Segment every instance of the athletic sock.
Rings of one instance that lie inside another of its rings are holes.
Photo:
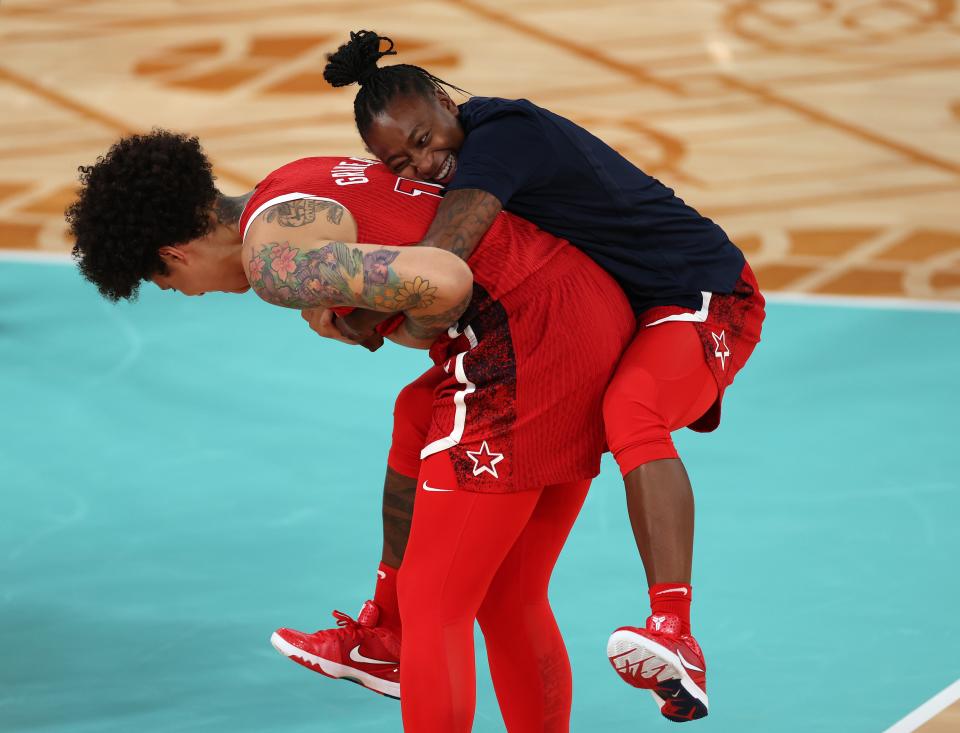
[[[377,581],[375,590],[374,601],[377,605],[379,610],[379,618],[378,625],[385,627],[399,634],[401,627],[397,590],[397,577],[398,569],[389,566],[381,562],[377,572]]]
[[[667,613],[676,615],[681,620],[681,634],[690,634],[690,607],[692,596],[692,589],[690,585],[675,583],[660,583],[652,586],[649,590],[652,611],[654,615]]]

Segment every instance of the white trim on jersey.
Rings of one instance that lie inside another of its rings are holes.
[[[241,236],[245,240],[248,229],[255,219],[268,208],[273,206],[295,200],[304,199],[327,201],[347,209],[339,202],[330,198],[298,192],[293,192],[275,197],[258,206],[247,221]]]
[[[650,327],[664,323],[674,321],[697,322],[705,322],[708,314],[712,293],[704,291],[702,291],[702,304],[701,309],[693,313],[684,313],[671,315],[660,319],[649,324],[645,327]]]
[[[420,456],[421,460],[431,455],[444,451],[457,445],[463,436],[466,420],[466,396],[473,393],[477,387],[466,376],[463,362],[467,352],[460,352],[456,357],[454,373],[458,381],[466,387],[454,394],[455,413],[454,418],[454,427],[450,434],[431,443],[422,449]],[[463,331],[472,349],[476,347],[478,343],[475,333],[470,326],[466,326]],[[455,325],[448,330],[449,338],[457,338],[460,334]]]

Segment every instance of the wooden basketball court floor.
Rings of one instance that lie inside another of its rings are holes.
[[[529,98],[586,125],[720,223],[747,253],[772,301],[764,343],[730,395],[725,424],[717,436],[679,438],[699,494],[696,626],[710,657],[713,714],[696,727],[716,731],[946,731],[960,729],[957,553],[958,465],[954,425],[960,305],[960,14],[953,0],[694,0],[319,2],[38,0],[0,3],[0,378],[5,398],[0,464],[0,730],[399,730],[396,706],[359,689],[315,677],[277,657],[265,642],[274,625],[325,626],[328,608],[357,606],[370,592],[369,569],[375,558],[380,472],[392,394],[418,371],[420,355],[392,349],[377,363],[336,344],[315,343],[291,315],[262,308],[253,298],[175,302],[149,291],[138,305],[109,307],[66,264],[62,209],[72,199],[77,165],[91,162],[121,134],[161,126],[200,135],[226,193],[242,193],[276,165],[309,154],[364,154],[352,123],[351,91],[330,91],[319,78],[324,56],[353,29],[370,28],[394,37],[401,56],[477,94]],[[668,727],[606,668],[601,647],[610,628],[641,621],[642,575],[630,544],[615,470],[606,464],[558,570],[553,598],[571,649],[576,683],[574,731]],[[280,469],[282,427],[257,412],[271,391],[294,406],[300,463]],[[293,363],[242,347],[237,319],[256,325]],[[483,687],[476,730],[500,730],[489,687]],[[332,410],[343,421],[322,431]]]

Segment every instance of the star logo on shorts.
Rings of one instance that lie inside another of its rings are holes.
[[[485,440],[483,442],[479,451],[466,451],[467,456],[474,462],[473,475],[478,476],[485,471],[490,474],[495,478],[499,478],[496,468],[496,464],[503,460],[504,457],[502,453],[491,452]]]
[[[711,335],[716,345],[715,356],[721,360],[721,365],[722,369],[725,369],[725,359],[730,356],[731,353],[725,341],[725,331],[722,330],[719,335],[715,333],[711,332]]]

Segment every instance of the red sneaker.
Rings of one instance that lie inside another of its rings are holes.
[[[400,672],[399,668],[400,636],[387,628],[377,626],[379,608],[369,599],[363,606],[356,621],[339,611],[332,611],[339,627],[309,634],[286,628],[279,629],[271,636],[271,643],[277,651],[299,664],[334,679],[346,679],[388,697],[400,699]]]
[[[708,714],[708,698],[706,692],[706,666],[701,649],[693,636],[680,634],[680,619],[674,614],[651,615],[647,620],[645,629],[622,627],[614,632],[609,639],[607,650],[609,660],[622,679],[634,687],[650,690],[664,717],[675,722],[683,722],[704,717]]]

